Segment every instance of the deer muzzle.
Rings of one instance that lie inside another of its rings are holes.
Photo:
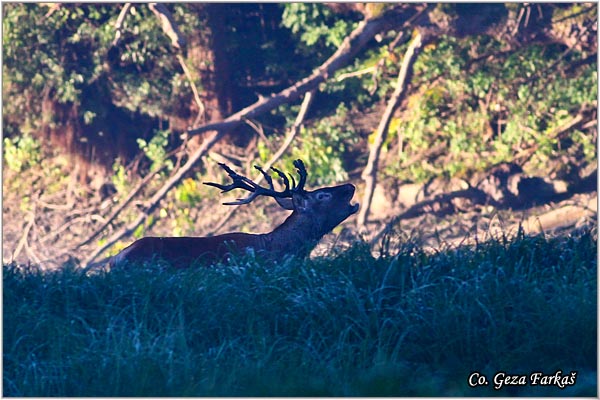
[[[339,189],[342,194],[342,198],[347,206],[349,211],[349,215],[353,214],[357,212],[359,208],[359,203],[352,204],[351,201],[354,195],[355,191],[355,186],[352,184],[346,184],[339,187]]]

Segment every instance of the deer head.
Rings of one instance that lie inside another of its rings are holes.
[[[277,168],[271,168],[279,177],[283,183],[284,188],[281,192],[275,190],[272,177],[259,166],[254,167],[263,174],[268,187],[262,187],[246,177],[238,174],[226,165],[222,163],[219,164],[228,174],[232,179],[232,183],[228,185],[222,185],[210,182],[204,184],[219,188],[224,193],[236,189],[242,189],[251,193],[248,197],[232,202],[222,203],[226,205],[237,205],[248,204],[260,196],[273,197],[282,208],[293,211],[292,215],[280,226],[270,233],[274,240],[282,244],[276,247],[283,247],[289,246],[287,238],[298,240],[297,244],[305,242],[313,242],[318,240],[351,215],[358,211],[359,205],[350,203],[355,191],[354,185],[346,184],[338,186],[321,188],[310,192],[304,188],[307,177],[307,173],[304,163],[298,159],[293,162],[299,176],[298,185],[292,175],[288,176]]]

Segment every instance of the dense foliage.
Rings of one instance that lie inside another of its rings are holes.
[[[484,170],[500,162],[515,160],[521,152],[536,143],[537,151],[528,165],[531,172],[540,171],[552,158],[563,157],[570,152],[585,152],[584,160],[589,163],[595,161],[594,138],[577,129],[571,133],[572,148],[561,150],[564,139],[557,137],[555,130],[570,120],[583,108],[595,103],[597,98],[597,73],[595,64],[583,66],[577,72],[559,76],[549,72],[549,66],[556,61],[555,69],[566,70],[570,64],[578,62],[586,55],[571,54],[561,59],[562,48],[558,46],[546,46],[534,45],[510,54],[502,54],[503,43],[487,37],[478,37],[460,41],[449,38],[438,45],[427,48],[416,66],[416,78],[419,89],[409,100],[406,110],[399,119],[390,138],[401,142],[397,158],[399,162],[393,172],[415,179],[426,178],[445,173],[451,176],[464,175],[469,172]],[[448,157],[427,161],[416,164],[407,163],[416,153],[440,144],[448,150]]]
[[[290,260],[272,264],[251,258],[236,258],[227,266],[173,271],[151,266],[88,275],[68,267],[54,272],[43,272],[34,267],[5,266],[3,276],[4,396],[358,396],[483,395],[592,396],[596,395],[597,335],[597,245],[594,231],[584,230],[567,238],[521,237],[514,240],[497,240],[471,248],[446,249],[432,254],[409,242],[396,249],[388,248],[377,259],[360,243],[330,259]],[[566,375],[577,370],[576,384],[561,390],[555,386],[506,386],[496,393],[492,385],[469,388],[468,375],[477,370],[491,379],[495,373],[526,374],[538,371],[551,375],[560,370]]]
[[[550,160],[566,157],[570,160],[557,175],[595,160],[595,137],[581,128],[569,132],[567,138],[552,136],[556,129],[597,102],[597,67],[594,53],[584,46],[565,47],[561,42],[514,45],[510,38],[475,35],[458,38],[446,35],[428,46],[416,63],[411,93],[402,113],[392,122],[388,141],[387,174],[401,180],[421,181],[440,174],[466,175],[502,161],[512,161],[519,153],[538,146],[528,166],[534,172]],[[169,116],[178,115],[191,103],[190,85],[176,59],[175,52],[148,7],[135,4],[123,24],[120,42],[115,46],[115,22],[121,8],[117,5],[82,5],[52,8],[41,4],[12,4],[4,6],[3,51],[4,130],[10,137],[40,131],[43,127],[66,124],[42,106],[46,99],[73,106],[84,126],[110,115],[109,104],[146,117],[169,121]],[[233,98],[246,99],[238,107],[247,105],[256,98],[248,97],[248,89],[267,94],[307,75],[336,49],[360,20],[360,13],[338,13],[321,4],[294,3],[283,5],[227,5],[226,54],[232,61]],[[343,167],[351,147],[364,143],[356,138],[370,134],[352,128],[357,119],[350,116],[378,108],[387,97],[406,44],[389,47],[398,32],[390,31],[368,46],[352,65],[338,72],[337,78],[354,71],[367,71],[344,79],[333,79],[324,86],[312,113],[318,120],[308,129],[288,159],[301,155],[313,159],[307,162],[321,165],[326,158],[331,165],[319,171],[325,181],[344,179]],[[208,29],[200,11],[183,5],[172,5],[172,13],[189,42],[205,36]],[[596,18],[595,9],[576,4],[553,10],[554,30],[571,23],[584,28]],[[295,107],[281,107],[277,114],[265,119],[267,136],[276,141],[294,115]],[[442,156],[429,158],[422,155],[427,148],[444,147]],[[151,132],[136,132],[146,142],[161,128],[157,124]],[[94,127],[84,134],[91,137],[104,127]],[[194,71],[195,82],[202,91],[201,77]],[[177,140],[163,142],[170,148]],[[338,107],[350,110],[342,115]],[[330,122],[334,115],[341,122]]]

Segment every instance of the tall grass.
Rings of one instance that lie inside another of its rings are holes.
[[[447,249],[431,255],[411,243],[387,251],[379,258],[373,258],[365,246],[359,244],[333,257],[302,261],[290,259],[274,264],[251,258],[234,259],[229,266],[167,271],[154,266],[130,268],[87,276],[73,267],[50,273],[11,265],[4,266],[4,396],[299,396],[534,395],[596,395],[597,245],[592,233],[586,232],[564,238],[521,237],[512,241],[493,241],[474,248]],[[526,375],[537,370],[552,375],[557,371],[579,371],[576,384],[563,390],[554,387],[522,386],[493,391],[493,384],[472,389],[466,382],[470,372],[479,371],[491,380],[497,371]]]

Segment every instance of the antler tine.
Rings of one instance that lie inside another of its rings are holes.
[[[278,169],[274,167],[271,167],[271,169],[277,173],[279,177],[283,180],[285,188],[285,191],[289,191],[290,189],[289,181],[285,173]]]
[[[245,177],[238,174],[225,164],[223,163],[218,163],[228,174],[232,178],[233,182],[231,184],[225,185],[215,183],[211,182],[206,182],[203,184],[210,186],[216,187],[222,190],[222,193],[224,193],[232,190],[238,188],[244,189],[253,192],[256,190],[256,184]]]
[[[239,188],[247,190],[253,192],[255,191],[255,189],[249,186],[244,184],[244,182],[235,182],[228,185],[224,185],[211,182],[204,182],[205,185],[212,186],[221,189],[221,193],[225,193],[237,188]]]
[[[304,191],[304,186],[306,182],[307,176],[307,171],[303,162],[301,159],[296,159],[298,160],[294,160],[293,164],[297,169],[298,173],[300,177],[300,180],[296,189],[296,190],[300,191]]]
[[[269,186],[271,190],[275,190],[272,179],[272,177],[259,166],[255,164],[254,168],[261,172],[263,176],[269,185]]]
[[[234,202],[224,202],[223,205],[237,205],[248,204],[254,200],[260,193],[256,191],[246,198],[238,199]]]

